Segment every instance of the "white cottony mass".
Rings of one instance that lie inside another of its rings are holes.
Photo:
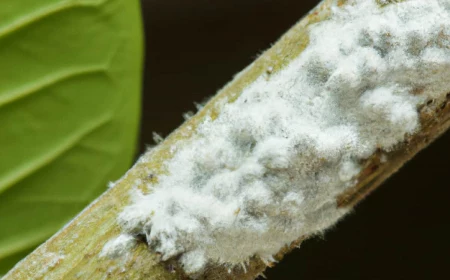
[[[160,253],[164,260],[178,255],[187,273],[199,272],[208,264],[222,264],[230,267],[246,261],[255,255],[268,262],[284,246],[301,237],[319,233],[336,222],[348,210],[337,208],[336,197],[354,184],[361,168],[359,163],[379,149],[388,151],[421,128],[417,107],[430,99],[441,99],[448,89],[450,73],[450,0],[412,0],[385,6],[374,0],[357,0],[341,7],[335,6],[330,19],[311,26],[309,46],[283,70],[259,78],[246,88],[234,102],[224,103],[217,118],[204,120],[187,143],[177,146],[173,158],[166,162],[167,175],[159,176],[157,184],[148,184],[149,194],[143,194],[136,190],[133,195],[133,202],[119,215],[119,222],[125,233],[146,235],[150,248]]]

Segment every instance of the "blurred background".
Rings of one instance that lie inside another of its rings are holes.
[[[354,212],[323,236],[314,238],[303,243],[301,248],[286,256],[283,262],[265,272],[267,279],[440,279],[447,274],[447,267],[450,263],[450,232],[448,215],[450,192],[448,175],[450,171],[450,132],[424,151],[356,208]],[[146,52],[140,151],[144,152],[146,145],[153,144],[152,135],[153,130],[165,137],[183,122],[182,113],[195,110],[194,102],[200,102],[212,95],[274,42],[287,30],[320,1],[312,0],[142,0],[142,6],[146,39]]]

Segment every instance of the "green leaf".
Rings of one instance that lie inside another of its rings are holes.
[[[16,262],[58,230],[104,190],[108,181],[114,181],[129,168],[134,156],[140,111],[140,95],[142,52],[142,39],[139,0],[0,0],[0,274],[4,273]]]

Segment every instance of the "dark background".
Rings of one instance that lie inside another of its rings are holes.
[[[323,236],[303,242],[301,249],[290,254],[274,268],[266,271],[267,279],[446,279],[450,258],[450,231],[448,225],[450,194],[448,182],[450,147],[450,132],[418,156],[356,208],[354,212]],[[154,131],[166,136],[183,122],[182,113],[195,110],[194,101],[199,102],[212,95],[274,42],[291,26],[317,4],[316,0],[142,0],[143,13],[146,36],[146,62],[144,78],[143,113],[140,149],[142,153],[147,144],[153,144],[152,135]]]

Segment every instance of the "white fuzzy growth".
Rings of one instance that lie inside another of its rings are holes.
[[[207,263],[224,263],[236,266],[255,254],[267,261],[285,245],[300,237],[320,232],[337,221],[347,211],[336,208],[336,196],[355,183],[355,177],[360,171],[359,162],[374,153],[378,148],[388,151],[405,139],[405,135],[415,133],[420,127],[417,107],[429,98],[441,98],[449,88],[447,81],[450,74],[450,17],[448,0],[408,1],[380,8],[374,0],[358,0],[343,9],[335,7],[332,18],[310,28],[310,46],[286,68],[270,76],[263,75],[247,88],[235,102],[223,105],[219,117],[214,121],[207,119],[200,125],[196,134],[189,143],[177,147],[173,159],[167,162],[168,175],[159,177],[159,182],[148,195],[137,193],[132,204],[120,215],[119,220],[125,231],[146,234],[150,247],[162,254],[163,260],[182,254],[180,259],[187,272],[200,272]],[[411,94],[421,88],[421,95]]]
[[[116,238],[106,243],[102,250],[100,254],[100,256],[104,257],[115,258],[126,256],[128,255],[130,251],[136,244],[136,240],[133,236],[126,234],[121,234]]]

